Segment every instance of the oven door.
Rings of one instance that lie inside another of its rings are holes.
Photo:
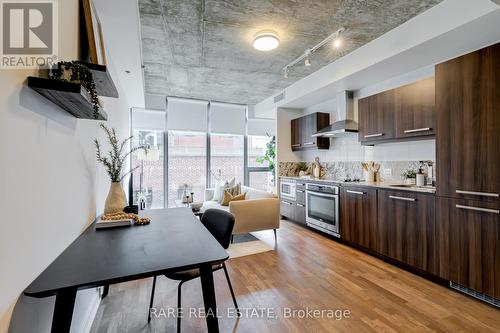
[[[339,236],[339,196],[336,194],[321,193],[312,191],[307,191],[306,200],[306,222],[313,227],[319,227],[325,231]]]

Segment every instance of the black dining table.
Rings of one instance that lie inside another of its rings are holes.
[[[196,268],[200,269],[200,275],[208,332],[219,332],[218,323],[212,265],[228,260],[228,254],[210,233],[193,214],[190,208],[173,208],[145,211],[140,215],[152,218],[149,225],[138,225],[109,229],[95,229],[95,224],[91,225],[52,262],[24,291],[25,295],[39,298],[56,296],[51,332],[61,333],[70,331],[76,295],[78,290],[113,284]]]

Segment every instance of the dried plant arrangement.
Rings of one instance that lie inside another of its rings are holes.
[[[106,125],[102,124],[100,126],[105,132],[109,143],[112,149],[108,152],[108,156],[103,156],[101,145],[97,139],[94,140],[96,151],[96,155],[97,161],[103,164],[110,178],[111,182],[120,182],[129,174],[135,171],[139,166],[133,168],[122,175],[122,170],[127,157],[131,155],[134,152],[140,149],[144,149],[144,147],[135,147],[125,152],[125,145],[134,137],[130,136],[120,143],[119,142],[116,135],[115,129],[106,127]]]

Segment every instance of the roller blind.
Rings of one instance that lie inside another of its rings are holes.
[[[248,135],[262,136],[266,136],[266,134],[271,135],[269,136],[274,136],[276,132],[276,120],[267,118],[249,118],[248,123]]]
[[[166,119],[165,116],[165,111],[153,110],[134,108],[132,110],[132,128],[137,129],[165,130]]]
[[[246,106],[242,105],[238,105],[221,103],[216,103],[214,102],[210,104],[210,109],[211,133],[239,134],[244,135],[245,133],[245,128]]]
[[[208,102],[204,101],[191,100],[175,98],[168,98],[167,113],[167,129],[172,130],[196,131],[207,132],[207,110]]]

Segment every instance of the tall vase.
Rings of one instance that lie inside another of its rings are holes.
[[[105,214],[123,211],[126,205],[126,198],[125,193],[120,183],[121,182],[112,182],[105,203],[104,212]]]

